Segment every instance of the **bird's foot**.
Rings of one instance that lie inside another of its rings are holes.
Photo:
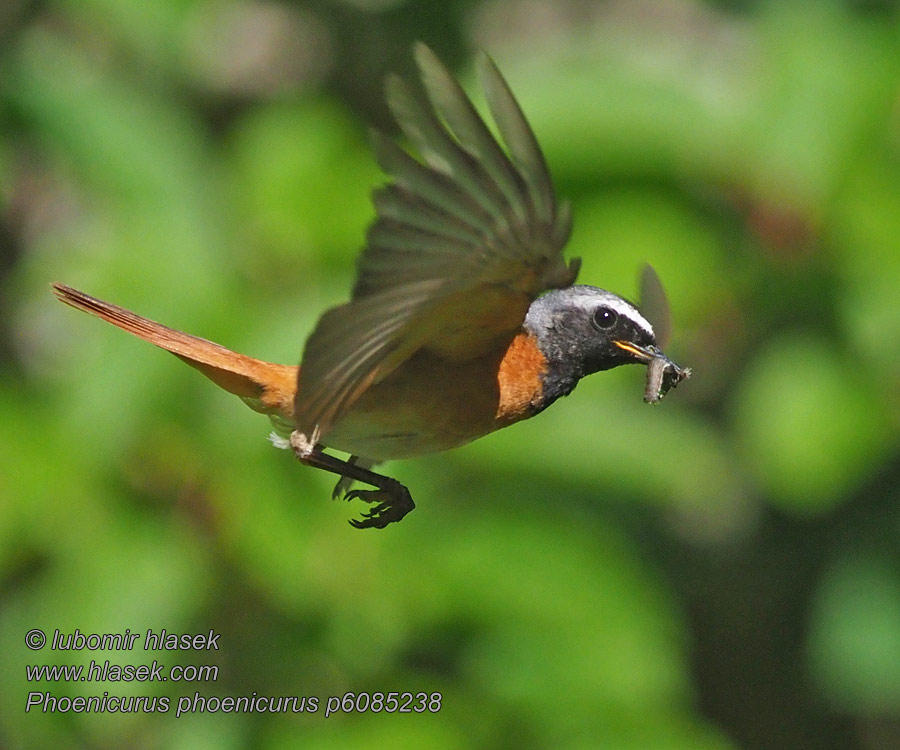
[[[349,488],[351,482],[356,481],[364,482],[378,488],[373,490],[349,490],[344,496],[345,500],[360,499],[374,506],[359,520],[350,520],[351,525],[357,528],[384,528],[389,524],[400,520],[415,507],[408,489],[394,479],[371,471],[373,460],[353,455],[346,461],[324,453],[319,442],[319,430],[317,426],[309,439],[297,429],[292,432],[290,438],[290,447],[301,463],[328,471],[341,476],[333,492],[333,498],[340,492]]]
[[[358,489],[347,492],[344,497],[345,500],[359,499],[370,504],[374,504],[372,508],[362,514],[363,518],[359,520],[352,519],[348,522],[356,528],[385,528],[388,524],[400,521],[407,514],[414,509],[415,505],[407,488],[398,482],[388,488],[369,490]]]

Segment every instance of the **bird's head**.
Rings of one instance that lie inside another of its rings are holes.
[[[655,395],[651,397],[649,383],[646,400],[655,402],[671,387],[689,374],[689,370],[683,370],[669,360],[659,347],[653,326],[633,304],[610,292],[593,286],[577,285],[549,292],[532,303],[525,320],[525,328],[536,337],[540,349],[547,360],[547,373],[545,388],[552,399],[570,392],[580,378],[593,373],[626,364],[658,364],[651,367],[651,371],[660,373]]]

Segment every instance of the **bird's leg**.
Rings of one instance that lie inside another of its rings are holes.
[[[345,499],[350,500],[357,498],[374,505],[370,510],[364,513],[361,520],[350,519],[350,524],[357,528],[384,528],[389,524],[400,520],[415,507],[408,489],[395,479],[379,474],[359,465],[324,453],[320,444],[308,439],[304,434],[296,430],[291,434],[290,441],[293,452],[301,463],[331,472],[347,478],[366,483],[378,489],[372,490],[352,490],[345,495]]]
[[[332,500],[340,496],[345,495],[354,481],[352,477],[345,476],[341,476],[334,488],[332,492]],[[349,463],[365,469],[370,469],[374,466],[375,462],[352,454],[347,460]]]

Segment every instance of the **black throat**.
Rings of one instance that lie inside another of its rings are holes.
[[[574,389],[578,382],[585,374],[572,362],[548,360],[548,367],[542,376],[543,390],[541,401],[537,406],[536,413],[542,411],[560,398],[569,395]]]
[[[569,344],[574,343],[558,337],[537,334],[538,346],[546,361],[546,368],[541,376],[542,384],[542,393],[540,401],[535,404],[535,413],[542,411],[560,398],[569,395],[574,389],[580,379],[589,373],[586,367],[580,352],[575,351],[576,347]]]

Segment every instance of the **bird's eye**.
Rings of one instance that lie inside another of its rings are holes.
[[[593,313],[593,321],[596,327],[603,329],[610,329],[615,323],[618,316],[615,311],[607,307],[600,307]]]

